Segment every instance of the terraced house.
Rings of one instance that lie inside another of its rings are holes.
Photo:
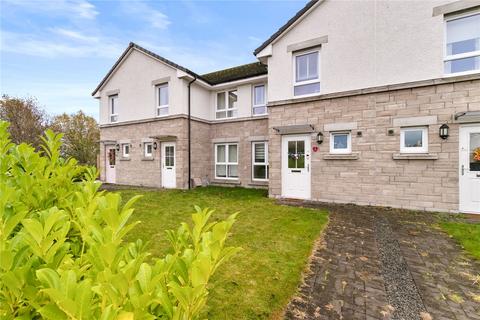
[[[132,42],[92,94],[100,102],[101,146],[101,179],[111,183],[172,188],[186,188],[208,184],[234,185],[268,188],[270,197],[389,206],[413,209],[480,213],[480,0],[448,1],[355,1],[313,0],[253,52],[258,62],[200,75],[141,47]]]

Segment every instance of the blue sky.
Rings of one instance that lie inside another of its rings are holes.
[[[52,114],[75,112],[80,109],[93,116],[98,117],[98,102],[91,97],[91,93],[131,40],[199,74],[254,61],[253,50],[257,47],[305,5],[308,0],[276,1],[109,1],[63,0],[36,1],[32,0],[0,0],[0,93],[21,97],[32,96],[37,98],[40,105]]]

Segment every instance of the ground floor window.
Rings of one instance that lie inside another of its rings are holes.
[[[238,144],[215,144],[215,177],[222,179],[238,179]]]
[[[126,158],[129,157],[130,153],[130,144],[122,144],[122,156]]]
[[[428,153],[428,127],[409,127],[407,128],[401,128],[400,135],[400,149],[401,153]]]
[[[330,135],[330,153],[335,154],[343,154],[350,153],[352,152],[351,143],[351,133],[349,132],[332,132]]]
[[[269,173],[268,171],[269,167],[268,160],[268,142],[252,142],[252,176],[253,180],[262,180],[267,181]]]
[[[144,156],[147,157],[152,157],[153,155],[153,143],[149,142],[148,142],[144,144]]]

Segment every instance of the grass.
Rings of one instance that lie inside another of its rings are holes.
[[[439,224],[444,230],[461,244],[463,248],[475,258],[480,259],[480,224],[476,224],[459,222],[443,222]]]
[[[145,196],[134,205],[136,209],[133,218],[142,222],[131,233],[128,240],[142,239],[150,243],[150,252],[157,256],[162,256],[168,251],[168,245],[164,230],[177,228],[182,221],[190,222],[194,205],[216,209],[213,219],[225,219],[229,214],[239,211],[237,221],[233,227],[231,236],[226,244],[230,246],[241,246],[243,251],[221,267],[212,279],[212,290],[209,297],[206,316],[210,319],[269,319],[278,318],[299,284],[314,242],[317,238],[328,220],[326,211],[276,205],[272,199],[267,199],[265,191],[252,189],[209,187],[195,189],[190,191],[172,190],[167,191],[125,190],[119,191],[125,200],[139,193]]]

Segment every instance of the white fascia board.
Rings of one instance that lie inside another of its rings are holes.
[[[229,82],[227,82],[211,86],[210,87],[211,89],[218,90],[228,88],[233,86],[245,84],[250,83],[254,83],[259,82],[262,80],[267,80],[268,76],[267,74],[259,76],[258,76]]]
[[[262,58],[264,58],[272,56],[273,50],[272,44],[270,44],[266,47],[255,56],[259,59]]]

